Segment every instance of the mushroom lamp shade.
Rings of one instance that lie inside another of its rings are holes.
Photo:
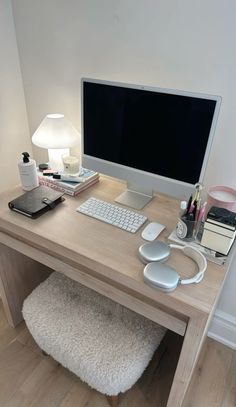
[[[56,170],[63,168],[62,157],[65,154],[69,155],[69,148],[79,144],[80,140],[78,131],[74,128],[72,124],[67,120],[63,114],[48,114],[43,120],[35,132],[32,137],[32,143],[39,147],[48,149],[49,163],[50,167]]]

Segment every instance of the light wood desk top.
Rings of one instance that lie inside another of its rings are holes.
[[[75,198],[66,196],[66,201],[37,219],[33,220],[9,210],[7,206],[8,201],[14,198],[22,193],[21,187],[17,187],[0,195],[0,235],[2,263],[6,266],[12,258],[12,254],[7,251],[12,249],[20,255],[25,256],[34,262],[62,272],[99,292],[165,326],[181,335],[185,335],[183,346],[167,406],[181,406],[198,355],[225,278],[229,267],[229,262],[223,266],[218,266],[213,263],[209,262],[203,281],[199,284],[194,284],[187,286],[178,286],[174,292],[167,294],[159,291],[149,286],[143,282],[143,265],[138,257],[138,247],[145,242],[141,237],[142,227],[135,235],[76,212],[76,208],[91,195],[112,202],[125,189],[125,185],[109,178],[101,177],[99,182]],[[147,215],[149,221],[158,221],[167,226],[159,238],[165,241],[175,226],[179,209],[179,201],[163,195],[157,195],[141,212]],[[11,305],[12,300],[7,292],[9,284],[15,284],[7,279],[6,272],[0,269],[2,292],[5,309],[10,322],[13,326],[21,319],[20,306],[26,293],[25,288],[18,304]],[[184,278],[191,276],[196,272],[195,266],[191,260],[173,250],[168,264],[173,265]],[[12,265],[10,273],[14,273]],[[36,284],[37,280],[30,285]]]

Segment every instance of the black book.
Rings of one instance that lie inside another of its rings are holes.
[[[12,210],[20,213],[31,218],[36,218],[41,215],[47,211],[52,209],[60,203],[65,200],[63,196],[64,193],[56,191],[46,186],[40,186],[30,191],[26,192],[8,203],[9,208]]]

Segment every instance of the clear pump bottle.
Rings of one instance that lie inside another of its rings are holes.
[[[23,152],[22,154],[22,158],[19,162],[18,165],[21,182],[23,190],[28,191],[29,191],[39,186],[39,182],[38,180],[36,164],[35,160],[31,159],[29,153],[27,152]]]

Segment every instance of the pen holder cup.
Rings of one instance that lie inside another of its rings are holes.
[[[178,238],[182,240],[187,242],[191,242],[197,240],[197,238],[199,230],[200,222],[192,221],[193,220],[188,220],[181,218],[179,218],[176,227],[176,234]]]

